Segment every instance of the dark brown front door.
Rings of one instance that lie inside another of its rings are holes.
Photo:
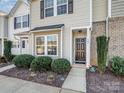
[[[85,63],[86,61],[86,38],[76,38],[75,47],[76,45],[75,50],[75,61],[81,63]]]

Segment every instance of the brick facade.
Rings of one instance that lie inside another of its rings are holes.
[[[108,56],[109,54],[109,59],[113,57],[114,56],[120,56],[124,57],[124,17],[115,17],[117,18],[113,18],[109,19],[109,35],[110,39],[109,46],[109,52]],[[97,52],[96,41],[96,37],[101,35],[105,35],[105,31],[106,27],[105,25],[105,21],[101,22],[97,22],[93,23],[93,29],[91,39],[91,65],[97,65]]]
[[[93,23],[93,28],[91,38],[91,65],[97,65],[97,50],[96,37],[98,36],[105,35],[105,22],[101,21],[103,22],[97,22]]]
[[[112,58],[114,56],[120,56],[124,57],[124,17],[115,17],[117,18],[113,18],[109,19],[109,34],[110,38],[109,49],[109,58]]]

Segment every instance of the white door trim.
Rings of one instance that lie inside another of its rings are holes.
[[[76,27],[74,28],[79,29],[87,29],[86,43],[86,67],[89,68],[90,66],[90,53],[91,51],[90,52],[91,42],[91,31],[89,27],[88,28],[84,27],[78,27],[80,28]],[[73,30],[76,30],[73,28],[71,28],[70,33],[70,61],[72,65],[73,61],[73,56],[72,54],[73,48],[72,44],[73,42],[72,36],[73,32],[72,34]]]
[[[74,51],[74,55],[73,53],[74,59],[74,64],[76,62],[75,58],[76,52],[75,53],[76,49],[76,46],[75,48],[76,45],[75,46],[76,43],[76,39],[79,38],[86,38],[86,36],[81,37],[83,36],[76,36],[78,37],[74,37],[74,42],[73,40],[74,44],[74,47],[73,45]],[[82,60],[81,62],[83,62]]]
[[[28,39],[22,38],[20,38],[20,54],[22,54],[23,53],[22,42],[24,39],[26,41],[27,40],[28,42],[28,43],[27,45],[25,41],[25,49],[27,46],[27,52],[23,54],[29,54],[29,49],[28,51],[29,47],[29,39],[28,37],[26,38]]]

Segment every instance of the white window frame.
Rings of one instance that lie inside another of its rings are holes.
[[[67,5],[67,8],[66,9],[67,9],[67,12],[65,14],[68,14],[68,0],[67,1],[66,3],[63,3],[63,4],[57,4],[57,8],[60,6]],[[58,15],[58,11],[57,11],[57,15],[60,16]],[[60,15],[64,15],[64,14],[60,14]],[[56,3],[57,3],[57,0],[56,0]],[[58,10],[58,9],[57,9]]]
[[[22,28],[26,28],[30,26],[24,27],[23,26],[23,22],[28,22],[27,23],[28,26],[29,19],[28,18],[28,13],[27,15],[23,15],[22,18],[22,23],[21,21],[22,27]],[[23,20],[23,16],[24,17],[27,16],[27,20],[25,21]]]
[[[12,48],[20,48],[19,43],[19,41],[13,41],[12,44]]]
[[[54,6],[53,4],[53,16],[59,16],[63,15],[68,14],[68,0],[67,1],[67,3],[57,5],[57,0],[53,0],[53,2]],[[57,6],[61,6],[64,5],[67,4],[67,13],[59,15],[57,13]],[[47,8],[45,8],[45,1],[44,3],[44,17],[47,18],[45,12],[46,9],[49,9]],[[48,7],[51,8],[52,8],[52,7]],[[50,17],[52,17],[51,15]]]
[[[28,15],[27,16],[30,14],[26,14],[24,15],[17,16],[13,17],[16,18],[20,17],[21,19],[21,27],[20,28],[16,28],[16,29],[29,28],[29,26],[27,27],[23,27],[23,16],[24,16]],[[30,20],[28,18],[28,20],[30,24]],[[14,22],[13,21],[13,23],[14,23]]]
[[[21,29],[22,27],[22,17],[20,16],[15,17],[16,19],[16,24],[15,22],[16,28],[17,29]],[[19,28],[17,28],[17,18],[20,18],[21,27]],[[13,21],[13,23],[14,23],[14,22]]]
[[[55,0],[53,0],[53,6],[49,7],[46,8],[45,5],[45,0],[44,3],[44,17],[46,17],[46,9],[54,8],[53,9],[53,15],[54,17],[54,13],[55,9],[54,11],[55,6],[55,2],[54,4]],[[51,17],[53,16],[49,16],[47,17]]]
[[[35,36],[35,55],[38,56],[58,56],[58,47],[59,49],[58,43],[59,45],[58,40],[58,34],[52,34],[48,35],[39,35]],[[48,48],[47,41],[48,43],[47,38],[49,36],[56,36],[57,40],[57,46],[56,44],[57,50],[57,54],[55,55],[48,55],[48,50],[47,52]],[[43,55],[37,55],[36,50],[36,49],[38,45],[36,44],[37,42],[36,41],[37,37],[44,37],[45,41],[44,40],[44,45],[40,45],[40,46],[44,46],[45,48],[44,52],[46,53]]]

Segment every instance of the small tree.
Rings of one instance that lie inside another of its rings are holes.
[[[8,61],[11,61],[12,57],[11,50],[12,46],[12,42],[10,41],[4,41],[4,55]]]
[[[98,67],[100,74],[103,74],[104,73],[106,68],[106,64],[108,53],[109,37],[108,39],[106,36],[100,36],[98,37],[97,38],[97,55]]]

